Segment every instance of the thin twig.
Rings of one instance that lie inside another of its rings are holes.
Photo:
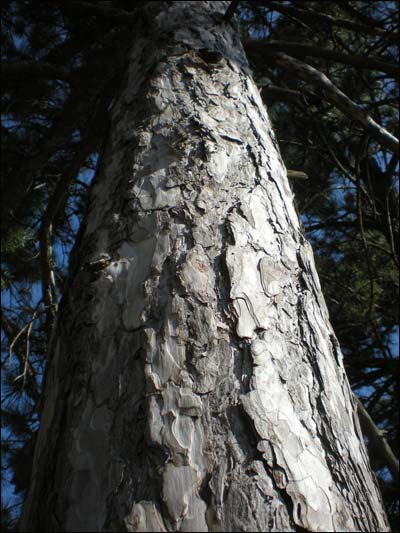
[[[23,326],[23,327],[16,335],[9,345],[9,357],[8,366],[11,367],[12,357],[13,348],[15,344],[19,338],[28,327],[29,323],[28,323]]]
[[[39,307],[37,307],[34,312],[30,321],[28,324],[26,335],[25,350],[25,356],[23,373],[20,375],[16,377],[14,381],[16,381],[22,377],[23,379],[21,388],[23,389],[25,385],[26,376],[28,367],[29,356],[30,344],[30,336],[33,325],[39,310]]]

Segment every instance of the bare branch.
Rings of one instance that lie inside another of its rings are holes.
[[[361,427],[370,441],[376,453],[388,468],[394,481],[398,483],[399,477],[399,462],[384,436],[384,432],[377,427],[369,414],[366,410],[361,401],[357,398],[356,398]]]
[[[295,102],[299,101],[303,98],[309,96],[300,91],[286,88],[277,86],[272,84],[270,85],[265,85],[260,88],[263,101],[270,98],[274,100],[283,101],[281,100]]]
[[[42,223],[39,232],[42,281],[42,295],[46,313],[46,327],[48,338],[50,338],[51,327],[54,321],[57,309],[57,297],[53,269],[52,246],[52,230],[53,224],[62,207],[68,198],[70,191],[70,186],[76,178],[83,164],[93,149],[92,143],[88,142],[82,144],[81,149],[71,165],[59,179],[54,191],[50,198],[45,212],[42,218]]]
[[[14,380],[15,382],[23,377],[22,388],[24,388],[27,373],[29,365],[30,338],[30,336],[33,326],[35,320],[39,311],[39,306],[41,301],[37,306],[30,320],[26,326],[27,331],[26,332],[25,346],[24,361],[24,366],[22,374],[18,375]]]
[[[349,13],[353,17],[360,20],[364,25],[369,25],[373,27],[381,26],[383,22],[376,20],[372,19],[363,14],[360,9],[356,9],[352,7],[349,1],[345,0],[335,0],[335,3],[339,5],[341,9]]]
[[[24,332],[27,331],[25,345],[25,350],[17,345],[15,351],[20,363],[20,368],[24,370],[20,376],[28,374],[31,379],[29,390],[29,393],[34,400],[38,401],[40,396],[37,382],[35,369],[26,356],[29,351],[29,340],[34,321],[36,320],[42,300],[40,300],[33,312],[31,319],[18,332],[16,326],[9,320],[3,311],[1,311],[1,324],[9,343],[9,366],[11,365],[12,353],[17,342]]]
[[[389,41],[397,43],[398,41],[398,33],[389,33],[382,29],[368,25],[362,24],[349,20],[340,18],[336,18],[330,15],[320,13],[310,9],[304,9],[286,5],[280,2],[276,2],[267,0],[258,0],[256,3],[260,4],[272,10],[274,10],[284,14],[296,16],[301,20],[306,20],[307,22],[322,23],[332,26],[342,27],[353,31],[373,35],[385,36]]]
[[[306,173],[302,171],[292,170],[288,169],[287,172],[287,176],[289,179],[293,179],[308,180],[309,178],[309,177]]]
[[[16,343],[20,337],[28,327],[29,322],[28,324],[25,324],[18,332],[12,340],[9,345],[9,361],[8,363],[10,367],[11,365],[12,359],[12,355],[13,349]]]
[[[293,42],[275,41],[264,41],[248,39],[243,42],[246,52],[250,53],[269,53],[272,51],[282,51],[295,55],[319,57],[330,60],[336,61],[363,69],[375,70],[398,76],[400,72],[400,68],[396,64],[379,59],[379,58],[367,56],[361,56],[354,54],[347,54],[333,50],[316,46]]]
[[[57,216],[62,210],[69,197],[71,185],[77,177],[81,168],[85,161],[94,150],[96,145],[96,137],[92,135],[95,129],[98,136],[104,134],[108,125],[107,115],[108,95],[107,91],[99,95],[92,110],[92,117],[82,134],[82,140],[80,144],[80,148],[78,152],[70,165],[59,179],[55,188],[50,198],[45,212],[42,218],[42,223],[39,231],[40,239],[40,250],[42,274],[42,289],[43,299],[46,311],[46,327],[48,338],[50,338],[51,328],[55,317],[57,306],[56,298],[57,299],[52,262],[52,226]]]
[[[399,143],[398,139],[371,118],[365,111],[355,103],[337,87],[333,84],[329,78],[319,71],[310,65],[302,62],[281,52],[278,52],[271,57],[276,64],[286,70],[296,74],[300,78],[313,84],[313,86],[319,88],[324,96],[336,105],[345,115],[349,116],[366,130],[372,134],[383,146],[394,152],[398,151]]]

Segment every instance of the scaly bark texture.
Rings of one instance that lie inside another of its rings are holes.
[[[89,211],[75,250],[70,285],[61,305],[47,376],[42,421],[35,454],[33,477],[22,520],[22,531],[388,531],[380,497],[370,469],[339,347],[330,325],[311,250],[301,230],[290,189],[268,117],[249,71],[236,29],[221,21],[227,2],[150,2],[145,9],[146,17],[135,30],[126,81],[113,110],[109,142],[92,193]]]

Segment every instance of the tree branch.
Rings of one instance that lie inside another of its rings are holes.
[[[12,351],[15,351],[19,361],[21,370],[23,369],[22,374],[27,371],[30,379],[29,384],[29,394],[35,401],[39,401],[40,395],[37,384],[36,373],[34,366],[29,361],[26,357],[26,342],[24,351],[19,344],[21,343],[16,344],[21,335],[27,330],[27,335],[30,335],[30,331],[37,316],[41,302],[40,300],[35,309],[29,322],[18,331],[14,323],[13,325],[2,310],[0,311],[1,325],[9,343],[9,366],[11,366]]]
[[[50,198],[45,212],[43,216],[39,234],[42,281],[42,296],[46,313],[46,329],[49,340],[51,329],[56,315],[57,307],[57,300],[56,287],[54,279],[52,252],[52,233],[53,223],[69,195],[71,185],[78,174],[87,157],[89,156],[93,148],[91,141],[83,144],[81,149],[70,166],[66,171],[59,179],[54,191]]]
[[[34,322],[39,312],[39,307],[42,302],[39,302],[31,318],[31,319],[27,325],[27,329],[25,341],[24,362],[23,368],[23,372],[14,379],[14,382],[22,378],[23,379],[21,388],[24,388],[26,380],[26,376],[29,368],[31,372],[33,371],[32,366],[29,361],[30,345],[30,337]]]
[[[394,152],[398,150],[399,144],[399,140],[371,118],[364,110],[356,104],[337,87],[322,73],[310,65],[302,62],[281,52],[278,52],[270,56],[276,64],[285,70],[296,74],[299,78],[311,83],[316,87],[321,90],[322,94],[337,106],[345,115],[349,116],[366,130],[372,134],[383,146]]]
[[[260,4],[272,10],[274,10],[284,14],[297,16],[301,20],[323,23],[328,25],[342,27],[357,32],[388,37],[387,38],[392,42],[398,43],[398,33],[391,34],[382,29],[340,18],[336,18],[330,15],[320,13],[310,9],[304,9],[286,5],[282,3],[266,0],[257,0],[256,3]]]
[[[296,55],[318,57],[351,65],[361,69],[376,70],[397,76],[400,72],[398,65],[385,61],[375,57],[354,55],[316,46],[293,42],[275,41],[263,41],[252,39],[248,39],[243,41],[246,52],[253,53],[267,53],[273,51],[282,51]]]
[[[393,480],[397,483],[399,479],[399,462],[384,436],[384,432],[377,427],[369,414],[366,410],[359,398],[356,397],[357,404],[361,427],[368,438],[376,453],[388,468],[392,476]]]
[[[378,27],[382,24],[380,21],[372,19],[363,14],[360,10],[353,8],[347,0],[335,0],[335,3],[341,7],[341,9],[349,13],[353,18],[361,20],[364,25],[368,25],[374,27]]]
[[[108,91],[104,90],[103,94],[99,95],[92,109],[92,117],[82,133],[81,147],[70,165],[60,177],[54,190],[48,202],[47,207],[43,215],[41,226],[39,231],[41,264],[42,272],[42,286],[43,300],[46,312],[46,328],[49,339],[50,337],[51,329],[55,316],[57,307],[56,296],[56,290],[53,273],[51,248],[52,244],[52,226],[57,216],[61,211],[63,207],[68,200],[71,185],[78,175],[81,168],[85,161],[95,148],[97,137],[93,135],[95,129],[97,135],[101,135],[105,133],[108,123],[107,119]]]
[[[305,172],[296,170],[287,169],[287,177],[290,179],[294,179],[307,180],[310,178],[309,177]]]
[[[305,93],[302,91],[291,89],[286,88],[271,84],[260,87],[261,95],[263,100],[272,99],[272,100],[297,102],[305,98],[308,100],[310,98],[317,98],[320,102],[321,98],[311,93]]]

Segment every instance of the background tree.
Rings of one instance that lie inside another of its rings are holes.
[[[397,2],[336,2],[325,3],[307,2],[235,2],[227,16],[235,16],[241,19],[245,46],[276,131],[284,160],[292,173],[298,208],[315,252],[319,271],[333,324],[346,358],[347,370],[354,389],[379,428],[385,430],[388,445],[398,456],[398,358],[395,353],[398,282],[398,161],[393,136],[397,136],[397,13]],[[84,210],[89,182],[97,160],[101,160],[102,148],[108,127],[108,113],[120,85],[131,40],[131,28],[140,13],[140,2],[3,2],[3,104],[2,141],[3,145],[2,276],[3,302],[2,318],[3,420],[3,476],[11,479],[18,495],[23,495],[28,483],[32,449],[38,423],[38,412],[46,349],[66,273],[66,259]],[[394,529],[398,515],[394,463],[387,454],[362,412],[371,454]],[[10,507],[2,501],[5,523],[18,515],[18,499],[13,499]]]

